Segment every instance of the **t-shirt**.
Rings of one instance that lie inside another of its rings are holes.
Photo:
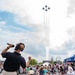
[[[34,74],[34,71],[33,70],[29,70],[29,74]]]
[[[40,75],[44,75],[44,70],[40,70]]]
[[[68,70],[67,74],[74,74],[73,68],[70,66],[68,66]]]
[[[7,59],[5,61],[3,67],[5,71],[11,72],[19,70],[21,64],[22,68],[25,68],[26,67],[26,63],[25,59],[21,56],[22,55],[16,52],[10,53],[12,52],[4,52],[6,53],[2,53],[2,57]]]
[[[49,71],[46,69],[44,69],[44,75],[47,75],[45,74]]]
[[[31,68],[26,68],[26,72],[28,73],[30,69]]]

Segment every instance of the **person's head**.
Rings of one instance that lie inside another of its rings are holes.
[[[23,51],[25,47],[26,46],[22,43],[18,43],[15,48],[16,52],[18,50]]]
[[[30,70],[32,70],[32,67],[30,67]]]

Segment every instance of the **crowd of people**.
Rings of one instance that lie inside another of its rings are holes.
[[[30,65],[26,67],[25,71],[23,71],[23,69],[20,65],[20,69],[18,71],[18,75],[75,75],[75,71],[74,73],[75,69],[75,67],[73,63],[67,64],[63,63],[65,64],[57,64],[59,63],[55,64],[54,65],[50,64],[48,66],[46,65],[45,65],[41,64],[43,65],[38,65],[30,66]],[[3,65],[4,64],[0,63],[0,74],[3,75],[1,74],[3,70]]]
[[[74,70],[75,72],[74,65],[72,64],[60,64],[62,65],[56,64],[53,65],[49,64],[51,65],[46,66],[48,65],[42,66],[44,65],[40,65],[30,66],[26,67],[26,71],[25,74],[28,75],[75,75]],[[21,68],[20,71],[21,75],[23,73]]]

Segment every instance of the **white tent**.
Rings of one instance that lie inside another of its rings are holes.
[[[43,62],[43,66],[47,66],[51,63],[46,62],[44,64]]]

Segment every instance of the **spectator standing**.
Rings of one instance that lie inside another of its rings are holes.
[[[3,68],[4,69],[2,73],[4,75],[17,75],[17,71],[20,69],[20,65],[23,69],[23,72],[25,72],[26,65],[27,66],[28,66],[30,62],[31,58],[30,56],[28,59],[27,65],[25,59],[21,56],[20,52],[22,52],[24,50],[25,46],[23,43],[18,43],[15,48],[15,51],[13,52],[6,52],[11,48],[15,46],[11,44],[7,44],[9,45],[1,52],[2,57],[7,59],[5,60]]]

